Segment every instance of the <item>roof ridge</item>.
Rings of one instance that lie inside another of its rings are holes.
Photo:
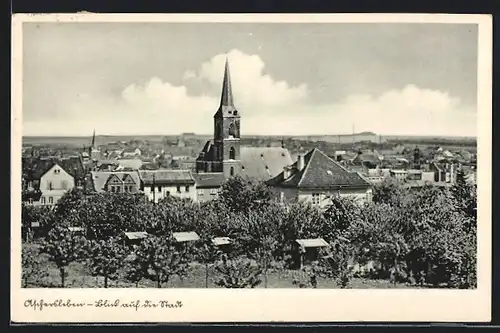
[[[305,165],[303,170],[304,170],[298,183],[297,182],[297,187],[300,187],[302,182],[305,177],[306,173],[308,170],[310,163],[311,165],[311,160],[313,159],[315,151],[317,150],[316,146],[312,151],[310,151],[311,154],[309,160],[307,161],[307,165]],[[307,155],[306,153],[304,156],[304,160],[305,159],[305,155]],[[300,169],[299,173],[301,171]]]
[[[322,151],[316,148],[314,149],[316,149],[324,156],[329,160],[339,167],[345,171],[350,172],[348,169],[343,166],[338,162],[333,159],[327,155]]]

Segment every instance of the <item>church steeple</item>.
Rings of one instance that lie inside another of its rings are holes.
[[[92,138],[91,147],[93,150],[95,147],[95,129],[94,129]]]
[[[228,58],[226,57],[224,76],[223,81],[221,99],[220,103],[220,107],[234,107],[233,96],[232,91],[230,74]]]

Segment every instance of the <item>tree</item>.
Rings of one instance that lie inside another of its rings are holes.
[[[93,276],[102,276],[104,279],[104,288],[108,288],[108,279],[116,277],[119,270],[122,266],[125,252],[120,243],[115,238],[111,238],[107,240],[99,240],[93,243],[89,249],[90,257],[90,266]]]
[[[246,258],[240,257],[230,259],[225,255],[223,255],[220,262],[216,265],[216,271],[219,275],[219,279],[216,281],[216,285],[225,288],[255,288],[262,282],[259,277],[262,271],[260,267]]]
[[[85,258],[86,241],[84,237],[75,234],[69,231],[66,227],[60,226],[55,226],[49,233],[47,238],[45,240],[41,252],[49,255],[49,260],[55,264],[59,270],[61,279],[61,287],[65,288],[65,278],[67,277],[66,268],[71,262],[79,261]]]
[[[27,287],[30,279],[33,281],[38,282],[44,277],[48,276],[48,272],[42,268],[39,259],[39,250],[35,247],[27,244],[23,244],[22,249],[22,277],[23,287]]]
[[[352,269],[349,263],[351,252],[351,245],[348,240],[342,239],[338,239],[331,243],[331,247],[328,251],[327,256],[319,259],[318,266],[318,271],[320,275],[334,279],[339,287],[343,289],[347,287],[352,277]]]
[[[157,288],[161,288],[163,283],[168,283],[171,277],[175,275],[182,277],[186,275],[188,266],[188,258],[181,253],[175,241],[171,235],[160,237],[156,237],[154,236],[144,239],[137,250],[136,255],[137,257],[135,262],[144,270],[144,276],[145,276],[156,282]]]
[[[232,212],[247,212],[247,211],[255,208],[261,204],[272,200],[272,196],[271,191],[265,183],[256,181],[256,180],[249,178],[244,178],[240,176],[236,176],[229,179],[222,185],[220,195],[219,193],[219,198]]]
[[[220,257],[221,253],[217,246],[213,243],[211,238],[204,235],[199,242],[197,248],[197,258],[200,263],[204,264],[205,268],[205,288],[208,288],[209,276],[209,266],[212,264]]]

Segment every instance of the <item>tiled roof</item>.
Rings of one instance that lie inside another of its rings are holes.
[[[197,188],[214,188],[219,187],[223,184],[225,180],[224,175],[223,173],[193,173],[192,175],[195,180]]]
[[[48,159],[39,159],[30,162],[32,170],[31,174],[32,180],[39,180],[43,174],[47,172],[55,164],[57,164],[69,174],[76,179],[83,179],[85,176],[85,170],[81,161],[79,157],[69,157],[71,158],[58,159],[54,158]],[[25,162],[28,163],[28,161]]]
[[[139,185],[140,181],[139,175],[137,171],[123,172],[98,171],[92,171],[91,174],[93,185],[96,192],[103,192],[106,184],[110,176],[115,175],[119,177],[122,181],[126,175],[130,175],[136,184]]]
[[[350,172],[337,162],[330,158],[316,147],[304,156],[304,168],[300,171],[297,170],[297,161],[292,166],[292,174],[288,179],[283,179],[283,171],[277,176],[268,181],[269,185],[281,187],[290,187],[308,189],[328,189],[351,188],[366,188],[372,186],[369,182],[361,177],[357,172]]]
[[[241,147],[240,152],[242,167],[242,174],[249,177],[264,181],[271,179],[283,171],[284,166],[291,165],[293,162],[289,152],[287,149],[279,147]]]
[[[153,184],[153,176],[154,178],[154,182],[158,184],[194,184],[195,180],[189,170],[180,170],[162,169],[157,170],[140,170],[139,172],[141,180],[146,184]]]

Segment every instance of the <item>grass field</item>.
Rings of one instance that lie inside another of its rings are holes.
[[[82,263],[71,263],[66,270],[68,274],[65,283],[65,288],[104,288],[104,277],[92,277],[87,267]],[[188,275],[181,280],[176,275],[167,283],[162,286],[164,288],[205,288],[205,278],[206,274],[204,266],[196,263],[192,263]],[[28,288],[59,288],[61,282],[59,271],[55,265],[47,260],[46,255],[40,255],[41,267],[47,270],[48,276],[44,277],[39,281],[28,280]],[[286,270],[281,272],[269,272],[267,280],[267,288],[299,288],[291,282],[298,273],[297,271]],[[386,280],[373,280],[362,278],[353,278],[349,287],[355,289],[390,288],[416,288],[403,284],[394,284]],[[124,278],[108,281],[108,288],[115,288],[136,287],[133,283],[127,282]],[[337,288],[332,280],[318,278],[318,288]],[[139,288],[156,288],[155,282],[144,279],[138,285]],[[208,288],[219,288],[211,278],[215,276],[213,268],[209,268],[209,281]],[[265,288],[264,281],[256,288]]]

